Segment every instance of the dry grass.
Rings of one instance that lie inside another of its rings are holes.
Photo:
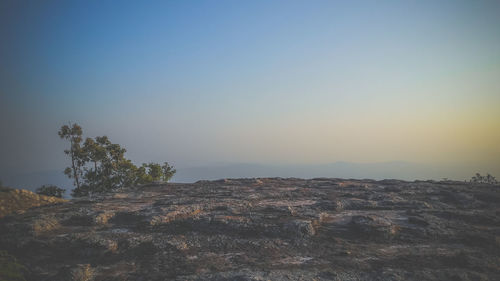
[[[38,235],[42,234],[51,230],[59,228],[60,226],[59,222],[55,217],[51,216],[43,216],[39,219],[35,220],[32,227],[35,234]]]
[[[2,217],[14,213],[21,213],[31,208],[46,205],[56,204],[58,203],[67,202],[67,200],[59,198],[41,195],[36,194],[30,191],[26,190],[13,189],[13,190],[2,192],[0,192],[0,217]]]
[[[96,216],[95,221],[98,224],[103,225],[107,224],[109,220],[115,216],[115,213],[113,212],[105,212]]]
[[[72,281],[90,281],[94,279],[95,271],[89,264],[83,264],[85,265],[80,265],[76,268],[72,270],[71,277],[72,275]]]

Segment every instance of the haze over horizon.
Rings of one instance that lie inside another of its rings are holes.
[[[311,167],[343,162],[368,164],[403,162],[418,166],[402,173],[402,178],[451,177],[464,180],[477,171],[500,177],[500,1],[490,1],[155,1],[144,3],[137,1],[7,1],[0,2],[0,130],[0,178],[64,169],[69,163],[63,152],[67,144],[56,135],[60,127],[70,121],[82,126],[87,137],[106,135],[127,149],[127,157],[136,163],[166,161],[180,168],[215,167],[214,163],[253,163],[269,167]],[[360,165],[344,171],[345,176],[358,172]],[[381,178],[385,173],[375,171],[365,173]],[[267,176],[257,169],[247,174]],[[339,170],[323,176],[338,175]],[[298,171],[291,168],[282,174]]]

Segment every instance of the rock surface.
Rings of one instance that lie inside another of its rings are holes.
[[[75,199],[66,203],[38,208],[0,220],[0,248],[17,257],[29,270],[27,280],[258,280],[500,280],[500,187],[450,182],[382,180],[298,179],[263,178],[202,181],[192,184],[168,184],[129,189],[89,199]]]

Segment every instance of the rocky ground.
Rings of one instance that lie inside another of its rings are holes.
[[[55,205],[41,207],[0,220],[0,248],[15,256],[28,269],[25,274],[27,280],[145,280],[419,280],[500,280],[500,186],[474,185],[457,182],[438,182],[426,181],[408,182],[393,180],[376,181],[365,180],[317,179],[308,180],[296,179],[265,178],[204,181],[193,184],[176,184],[156,185],[126,190],[91,199],[80,199]]]
[[[64,199],[36,194],[30,191],[26,190],[15,189],[6,187],[0,187],[0,218],[8,214],[17,213],[22,213],[31,208],[36,207],[58,203],[66,202],[67,200]]]

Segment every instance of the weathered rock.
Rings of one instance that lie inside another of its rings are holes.
[[[358,215],[351,218],[350,226],[354,235],[357,235],[374,240],[383,240],[387,239],[389,240],[396,236],[398,232],[400,227],[394,224],[388,219],[382,217],[371,215]]]
[[[294,220],[284,225],[286,226],[285,227],[285,231],[292,234],[292,237],[303,238],[309,237],[314,235],[315,234],[315,230],[312,221],[304,220]]]
[[[150,185],[97,196],[90,199],[82,198],[36,208],[0,219],[0,250],[5,250],[27,268],[26,280],[91,280],[95,281],[154,280],[500,280],[500,200],[500,187],[472,185],[456,182],[347,180],[322,178],[309,180],[272,178],[255,179],[230,179],[183,184]]]

